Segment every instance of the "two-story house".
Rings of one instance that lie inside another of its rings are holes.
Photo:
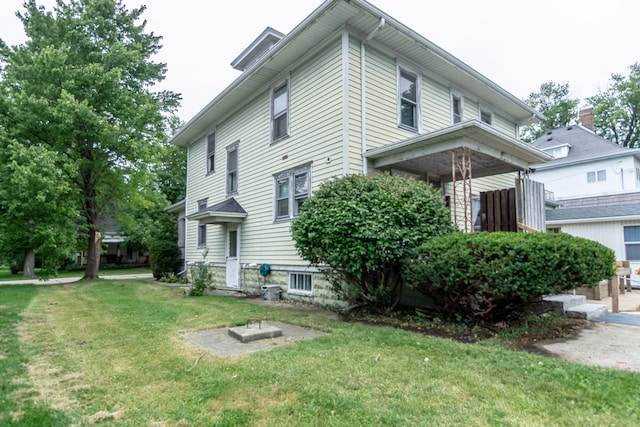
[[[597,136],[593,131],[592,108],[588,107],[580,111],[581,124],[550,130],[533,142],[533,146],[553,156],[553,160],[533,166],[532,180],[544,183],[547,194],[558,207],[546,211],[546,229],[563,232],[597,241],[614,250],[618,260],[629,260],[633,271],[640,268],[640,149],[629,149]],[[636,274],[634,280],[640,279]]]
[[[193,263],[205,256],[217,286],[256,292],[264,282],[259,273],[260,266],[268,264],[271,272],[265,283],[280,285],[285,297],[304,299],[325,305],[334,304],[334,297],[322,275],[297,255],[290,233],[290,225],[300,206],[322,182],[334,176],[388,171],[393,174],[406,174],[440,187],[451,206],[452,216],[464,229],[474,222],[471,205],[481,191],[512,187],[517,174],[527,170],[530,164],[548,160],[552,157],[518,140],[519,126],[541,117],[539,113],[461,61],[364,0],[326,0],[286,36],[268,27],[232,64],[243,73],[171,138],[172,143],[188,148],[187,196],[184,203],[186,263]]]

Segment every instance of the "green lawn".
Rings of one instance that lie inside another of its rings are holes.
[[[561,426],[640,425],[640,374],[585,366],[504,349],[496,343],[465,344],[389,328],[339,322],[222,297],[180,297],[175,289],[144,281],[98,280],[50,287],[0,286],[0,426],[120,425],[125,426],[409,426],[437,425],[492,426],[500,425]],[[212,356],[180,337],[183,332],[243,324],[249,318],[272,319],[323,330],[327,335],[256,353],[224,359]]]
[[[151,268],[128,268],[126,269],[116,269],[100,270],[100,275],[117,275],[136,274],[151,273]],[[14,282],[24,280],[22,273],[16,275],[12,274],[8,268],[4,267],[0,267],[0,282],[5,281],[9,281]],[[57,277],[61,278],[72,277],[82,277],[85,271],[59,271]],[[38,269],[37,268],[36,273],[37,275]]]

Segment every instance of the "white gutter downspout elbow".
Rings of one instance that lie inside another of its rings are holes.
[[[386,22],[382,16],[377,26],[377,27],[371,31],[367,37],[361,42],[361,147],[363,159],[363,174],[368,175],[368,162],[364,155],[367,150],[366,121],[366,53],[365,44],[369,42],[375,35],[378,31],[384,27]]]

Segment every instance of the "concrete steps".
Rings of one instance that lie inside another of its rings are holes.
[[[578,318],[582,319],[593,320],[608,314],[608,307],[603,304],[596,304],[586,303],[586,296],[582,295],[574,295],[563,294],[559,295],[553,295],[545,296],[542,300],[551,305],[557,314],[572,318]]]

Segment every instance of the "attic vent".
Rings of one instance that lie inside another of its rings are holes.
[[[547,135],[551,135],[552,133],[552,131],[550,130],[546,132]]]
[[[572,130],[573,126],[572,125],[568,125],[570,126],[567,126],[567,130]]]
[[[549,137],[548,136],[547,141],[551,141],[553,138],[554,137]]]

